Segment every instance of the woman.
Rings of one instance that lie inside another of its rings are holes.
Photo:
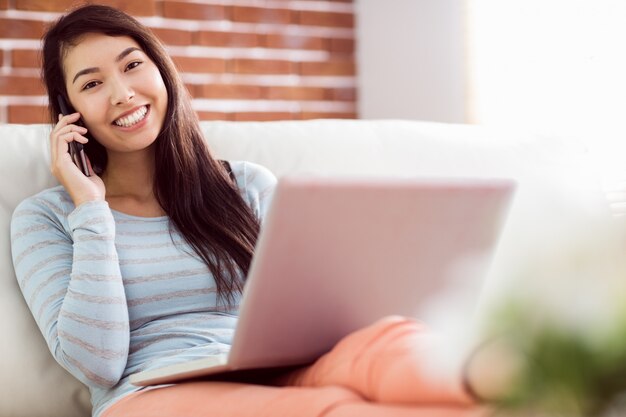
[[[206,147],[186,91],[167,53],[150,31],[128,15],[110,7],[91,5],[79,8],[58,20],[45,35],[43,47],[43,70],[54,126],[50,134],[51,170],[61,185],[28,198],[15,211],[12,223],[12,242],[15,270],[23,293],[56,361],[91,389],[94,416],[266,415],[361,416],[415,415],[421,403],[435,403],[464,406],[474,403],[461,384],[461,371],[429,375],[422,363],[436,344],[415,321],[390,316],[345,338],[332,351],[313,364],[262,385],[198,381],[144,389],[130,385],[127,378],[134,372],[227,352],[236,322],[237,305],[262,220],[276,180],[268,170],[247,162],[219,163]],[[90,177],[84,175],[67,152],[71,142],[83,144],[88,157]],[[62,116],[57,99],[60,94],[77,112]],[[456,414],[475,413],[477,409],[458,407]]]

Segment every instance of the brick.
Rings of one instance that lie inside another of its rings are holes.
[[[354,14],[350,13],[320,12],[314,11],[300,11],[298,17],[298,23],[302,25],[327,26],[330,27],[339,27],[354,28]]]
[[[3,65],[4,59],[4,51],[0,49],[0,67],[4,66]]]
[[[207,31],[201,31],[196,33],[195,38],[195,43],[199,45],[209,46],[230,47],[257,47],[261,46],[262,40],[262,36],[252,33],[223,32]]]
[[[162,1],[163,16],[167,18],[203,20],[223,20],[227,19],[227,12],[226,7],[218,5],[213,5],[194,3],[189,3],[178,1]]]
[[[356,119],[358,118],[356,113],[333,113],[327,112],[329,113],[319,112],[304,112],[300,115],[303,120],[318,119]]]
[[[183,57],[178,56],[176,57],[172,57],[178,69],[183,72],[196,73],[222,73],[226,71],[226,60],[215,58],[205,58]]]
[[[355,41],[352,39],[347,39],[333,38],[329,40],[329,51],[333,53],[350,54],[354,54],[355,50]]]
[[[48,114],[48,109],[44,106],[36,106],[14,105],[8,106],[8,123],[19,123],[23,124],[36,123],[49,123]]]
[[[19,68],[35,68],[39,69],[41,66],[39,51],[31,50],[13,50],[11,53],[11,57],[12,67]]]
[[[275,34],[269,34],[265,36],[265,46],[269,48],[305,49],[310,50],[329,50],[330,48],[329,40],[318,37],[294,36]]]
[[[8,9],[8,0],[0,0],[0,9]]]
[[[219,84],[212,84],[208,85],[196,86],[197,97],[208,98],[235,99],[258,99],[262,98],[262,87],[253,85],[241,85]]]
[[[197,85],[193,84],[184,84],[184,86],[187,90],[189,94],[191,97],[195,97],[197,96],[197,92],[196,91]]]
[[[233,121],[268,121],[291,120],[296,120],[300,119],[300,113],[280,112],[239,112],[237,113],[233,113]]]
[[[355,62],[346,60],[344,61],[336,61],[314,62],[304,62],[300,64],[300,73],[303,75],[329,75],[350,76],[354,76],[356,73]]]
[[[87,2],[91,3],[91,1],[63,0],[57,0],[53,1],[47,0],[16,0],[15,4],[15,8],[19,10],[58,12],[64,12],[76,6]],[[150,16],[155,15],[156,11],[155,0],[130,1],[126,0],[100,0],[96,3],[114,7],[134,16]]]
[[[286,24],[295,23],[296,13],[286,9],[277,9],[258,7],[248,7],[236,6],[232,8],[232,20],[236,22],[263,23]]]
[[[357,92],[356,88],[332,88],[328,90],[328,99],[336,101],[350,101],[355,102],[357,99]]]
[[[38,0],[15,0],[15,8],[19,10],[37,11],[58,12],[64,11],[72,6],[74,2],[73,0],[58,0],[54,1]]]
[[[45,89],[42,81],[40,78],[5,75],[0,75],[0,95],[45,95]]]
[[[232,113],[215,112],[199,111],[201,112],[197,112],[197,113],[199,120],[205,121],[222,120],[226,121],[228,120],[232,120]]]
[[[192,32],[182,30],[161,28],[150,28],[155,34],[164,44],[169,45],[191,45],[193,42],[193,36]]]
[[[236,73],[247,74],[288,74],[295,73],[297,69],[297,64],[289,61],[271,60],[236,59],[232,61],[232,71]]]
[[[157,14],[156,1],[152,0],[142,0],[140,1],[136,0],[132,1],[126,0],[98,0],[97,3],[111,6],[119,9],[133,16],[153,16]]]
[[[269,99],[292,100],[325,100],[326,94],[326,88],[310,87],[291,87],[273,86],[266,88],[266,97]]]
[[[44,32],[44,22],[27,20],[0,18],[0,38],[30,39],[40,39]]]

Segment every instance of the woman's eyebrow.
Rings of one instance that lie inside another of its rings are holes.
[[[78,71],[74,77],[72,83],[76,81],[78,77],[91,73],[99,72],[101,68],[97,67],[91,67]],[[141,51],[141,49],[137,47],[129,47],[124,50],[116,57],[115,62],[118,62],[125,58],[126,56],[135,51]]]

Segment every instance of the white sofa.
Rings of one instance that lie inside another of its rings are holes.
[[[318,120],[314,121],[262,122],[202,122],[207,140],[217,156],[224,159],[249,160],[265,165],[278,176],[306,172],[327,175],[443,176],[501,177],[516,178],[520,185],[488,284],[494,287],[505,269],[507,256],[519,250],[517,234],[541,227],[548,222],[548,213],[557,214],[574,206],[588,210],[608,213],[607,201],[592,160],[584,146],[579,143],[513,131],[491,130],[475,126],[389,120],[381,121]],[[0,226],[3,232],[0,244],[0,407],[0,417],[69,417],[90,415],[88,391],[54,362],[23,300],[14,276],[10,254],[9,222],[15,206],[26,197],[55,184],[48,167],[48,127],[44,125],[0,125]]]

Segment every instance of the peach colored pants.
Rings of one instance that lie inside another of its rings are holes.
[[[206,417],[277,417],[281,416],[314,417],[339,417],[348,416],[371,417],[417,416],[440,417],[477,417],[486,415],[488,409],[476,407],[462,388],[460,373],[449,372],[436,375],[424,369],[429,356],[437,347],[436,339],[418,322],[400,317],[387,317],[344,338],[328,353],[309,366],[292,372],[275,381],[273,386],[226,382],[202,381],[187,382],[167,387],[137,392],[120,400],[104,412],[102,417]]]

